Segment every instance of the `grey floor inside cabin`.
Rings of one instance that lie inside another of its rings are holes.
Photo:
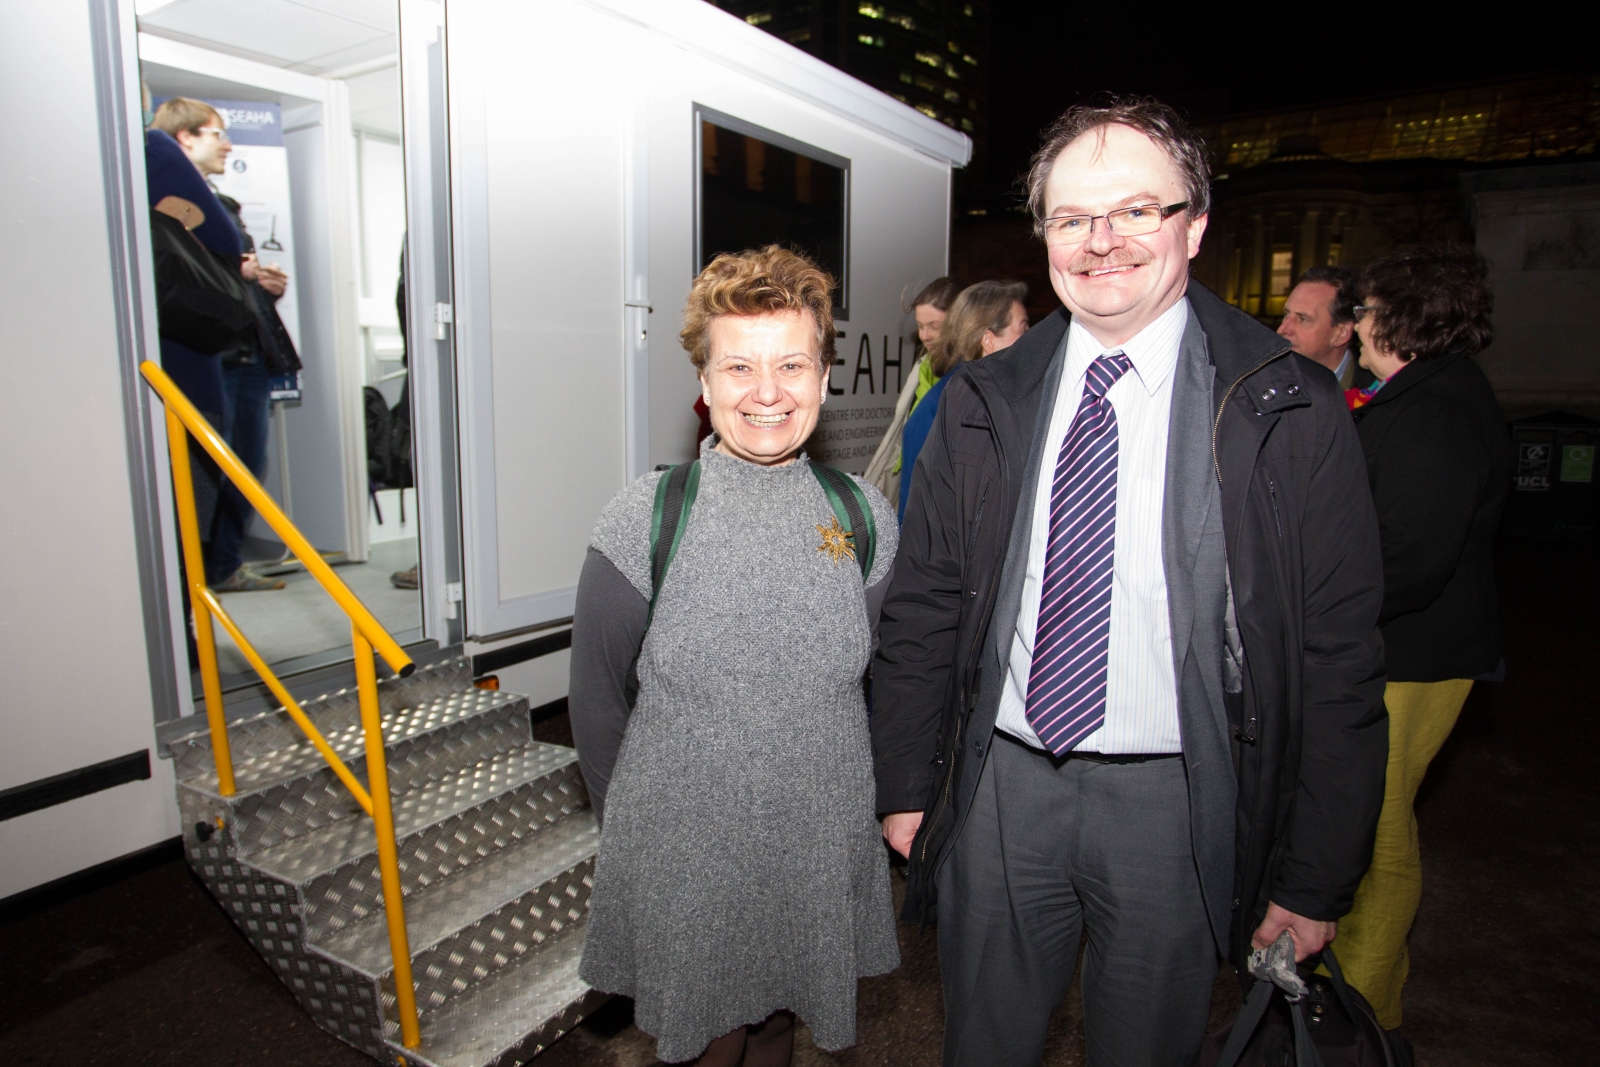
[[[287,582],[284,589],[225,594],[219,599],[250,642],[269,664],[281,664],[337,649],[347,658],[351,637],[349,619],[309,573],[298,569],[281,576]],[[372,544],[367,562],[337,564],[333,569],[384,626],[397,636],[421,627],[420,592],[395,588],[389,576],[417,563],[417,542],[410,538]],[[226,633],[218,630],[218,664],[224,675],[250,674],[248,662]],[[247,545],[248,554],[255,558],[254,566],[265,567],[269,548],[279,547],[252,540]]]

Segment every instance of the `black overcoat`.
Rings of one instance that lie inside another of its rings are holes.
[[[1214,372],[1210,390],[1210,475],[1219,483],[1226,552],[1245,662],[1242,694],[1209,711],[1231,724],[1236,803],[1196,831],[1197,863],[1219,841],[1233,844],[1232,906],[1219,916],[1211,902],[1228,889],[1206,893],[1218,942],[1239,963],[1269,898],[1299,915],[1332,920],[1346,913],[1367,866],[1383,793],[1387,740],[1381,639],[1376,626],[1383,586],[1376,528],[1356,433],[1332,375],[1299,355],[1258,322],[1192,282],[1187,295]],[[896,567],[881,616],[872,726],[880,813],[925,810],[908,869],[907,919],[934,917],[934,874],[969,806],[998,706],[999,679],[983,679],[984,648],[1034,441],[1047,374],[1070,321],[1062,309],[1045,319],[1009,350],[960,367],[944,392],[932,435],[917,464]],[[1217,650],[1222,635],[1211,633],[1202,645]]]
[[[1502,642],[1492,561],[1494,537],[1513,482],[1512,451],[1502,415],[1486,376],[1471,357],[1458,353],[1410,363],[1393,376],[1367,405],[1354,412],[1380,526],[1386,591],[1380,621],[1386,648],[1388,678],[1394,681],[1430,682],[1483,676],[1496,670],[1502,656]]]

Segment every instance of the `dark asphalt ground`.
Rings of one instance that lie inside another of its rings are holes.
[[[1595,961],[1600,951],[1600,776],[1595,772],[1600,706],[1593,675],[1600,624],[1595,549],[1591,543],[1505,541],[1499,559],[1509,672],[1505,684],[1478,686],[1457,729],[1432,769],[1418,804],[1426,879],[1421,909],[1412,937],[1413,969],[1405,1000],[1406,1024],[1422,1067],[1548,1066],[1600,1064],[1600,1028]],[[316,1028],[190,874],[175,848],[116,878],[43,902],[0,908],[0,1066],[88,1064],[369,1067],[372,1061]],[[892,975],[861,982],[857,1047],[833,1057],[815,1050],[801,1032],[798,1065],[937,1065],[942,1012],[932,935],[901,927],[903,966]],[[539,1067],[643,1067],[655,1063],[652,1041],[632,1026],[626,1002],[613,1002],[537,1060]],[[1044,1064],[1057,1067],[1084,1062],[1076,990],[1056,1018]],[[1215,1000],[1218,1020],[1237,1008],[1232,981],[1223,976]],[[544,740],[562,740],[566,722],[556,718],[537,727]]]

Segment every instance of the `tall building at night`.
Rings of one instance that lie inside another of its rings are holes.
[[[980,184],[987,154],[989,34],[990,4],[987,0],[708,0],[719,7],[813,55],[970,137],[975,145],[972,163],[956,176],[959,190]]]

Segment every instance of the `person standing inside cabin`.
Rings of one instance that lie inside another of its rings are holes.
[[[817,422],[835,352],[831,277],[808,259],[777,246],[715,257],[691,286],[680,337],[698,375],[714,429],[693,463],[637,479],[606,506],[596,527],[578,585],[573,629],[569,708],[581,767],[602,831],[580,976],[597,989],[634,997],[637,1025],[657,1038],[659,1058],[718,1067],[780,1067],[790,1061],[795,1014],[808,1023],[819,1047],[834,1051],[854,1043],[857,979],[892,971],[899,961],[886,853],[878,839],[864,689],[876,618],[898,543],[893,509],[865,480],[808,461],[802,450]]]
[[[1024,283],[1009,281],[984,281],[964,289],[953,304],[939,338],[934,342],[925,363],[932,368],[935,379],[933,386],[917,400],[902,433],[902,475],[899,487],[898,514],[903,521],[912,480],[910,475],[935,419],[939,399],[953,370],[962,363],[980,359],[1011,346],[1030,328],[1025,303],[1028,289]]]
[[[217,431],[257,479],[265,475],[270,397],[267,361],[259,329],[219,354],[223,391],[222,419]],[[283,589],[284,580],[260,575],[243,561],[241,551],[253,508],[231,480],[221,485],[215,516],[205,543],[206,583],[218,593]],[[200,174],[207,180],[223,173],[233,148],[223,116],[209,104],[186,97],[172,97],[156,109],[153,127],[171,135]],[[240,218],[236,201],[217,196],[229,214],[218,222],[232,226],[240,242],[239,271],[252,301],[252,316],[261,318],[253,290],[259,287],[273,301],[285,295],[289,276],[277,267],[260,264]]]
[[[1367,866],[1382,795],[1386,738],[1379,614],[1383,588],[1378,532],[1356,432],[1332,379],[1251,317],[1189,279],[1205,231],[1210,193],[1208,151],[1174,109],[1137,97],[1070,109],[1050,129],[1028,175],[1030,201],[1056,293],[1065,304],[1006,351],[966,365],[949,380],[917,467],[874,663],[874,746],[884,838],[907,859],[906,918],[936,918],[945,1007],[945,1067],[1032,1067],[1040,1062],[1050,1018],[1068,990],[1084,935],[1083,1006],[1089,1065],[1176,1066],[1193,1062],[1207,1025],[1219,952],[1242,966],[1250,950],[1289,937],[1301,959],[1330,942]]]
[[[923,287],[913,300],[911,309],[917,329],[918,348],[911,372],[902,385],[891,420],[863,476],[890,500],[898,500],[903,476],[901,448],[904,425],[913,407],[934,384],[934,378],[928,373],[930,352],[941,336],[949,310],[961,290],[959,284],[950,277],[940,277]]]

